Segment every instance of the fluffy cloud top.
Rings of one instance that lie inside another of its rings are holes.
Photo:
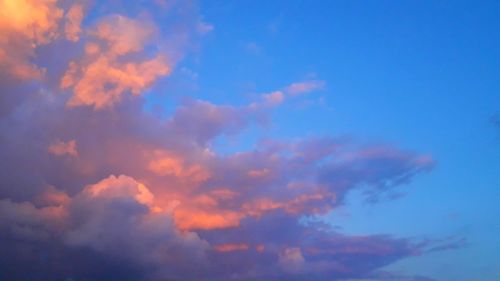
[[[0,64],[3,75],[9,74],[24,79],[40,77],[43,70],[29,61],[35,56],[35,49],[39,46],[47,44],[54,40],[58,35],[59,22],[63,16],[63,10],[57,6],[57,1],[53,0],[44,1],[30,0],[2,0],[0,3]]]
[[[61,80],[61,89],[72,89],[74,94],[68,102],[68,106],[92,105],[97,109],[112,105],[120,100],[124,94],[129,93],[140,95],[157,79],[170,73],[172,67],[164,55],[159,54],[151,58],[142,55],[133,59],[127,59],[125,56],[143,51],[151,39],[155,29],[154,25],[119,15],[112,15],[101,20],[89,33],[88,43],[85,48],[85,53],[79,62],[74,61],[70,62],[68,70]]]

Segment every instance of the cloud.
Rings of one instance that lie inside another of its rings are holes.
[[[172,117],[168,120],[166,125],[168,129],[174,133],[201,144],[205,144],[219,135],[224,134],[235,134],[245,127],[248,121],[249,115],[245,111],[232,106],[217,106],[209,102],[199,100],[187,101],[184,105],[177,108]]]
[[[343,161],[331,163],[324,166],[320,174],[321,182],[328,185],[334,185],[338,192],[337,194],[343,194],[342,190],[354,185],[359,185],[366,184],[370,187],[366,191],[367,199],[371,201],[377,200],[378,196],[392,187],[407,183],[418,173],[428,171],[434,166],[434,161],[427,155],[416,155],[410,152],[396,150],[392,147],[388,146],[381,146],[377,147],[369,147],[363,148],[355,153],[349,152],[341,154]]]
[[[185,267],[188,259],[191,265],[201,260],[208,245],[194,233],[178,231],[173,224],[171,211],[158,212],[152,209],[154,197],[144,185],[127,176],[111,176],[86,187],[79,193],[69,199],[52,206],[38,208],[29,203],[16,203],[6,200],[0,200],[0,209],[2,209],[2,226],[9,228],[7,233],[11,239],[22,239],[26,241],[35,241],[46,240],[48,245],[51,239],[57,239],[66,246],[59,255],[66,255],[74,249],[89,249],[97,255],[102,255],[112,259],[117,259],[134,267],[155,265],[155,269],[143,275],[148,279],[153,278],[163,270],[174,270],[176,266]]]
[[[154,197],[145,185],[130,177],[122,175],[118,177],[112,175],[95,184],[87,186],[81,193],[75,196],[69,208],[70,216],[70,227],[65,234],[63,240],[71,247],[87,247],[95,251],[114,256],[128,259],[132,262],[163,265],[164,260],[171,260],[169,266],[174,266],[174,256],[180,260],[184,258],[190,258],[194,261],[203,255],[203,249],[208,245],[194,233],[178,231],[173,224],[171,211],[167,210],[161,212],[154,209]]]
[[[318,80],[308,80],[310,81],[296,82],[291,84],[287,87],[285,88],[285,92],[290,95],[293,96],[304,94],[314,91],[323,89],[324,88],[326,83],[324,81]]]
[[[68,40],[76,42],[79,41],[79,36],[82,31],[81,23],[84,17],[84,8],[82,4],[77,3],[71,6],[65,15],[65,35]]]
[[[8,255],[19,256],[25,243],[32,243],[33,253],[15,264],[44,264],[33,257],[48,247],[55,252],[47,259],[56,264],[66,264],[68,259],[81,262],[74,268],[58,268],[52,275],[79,280],[90,274],[97,280],[105,280],[107,276],[128,276],[148,280],[162,280],[166,278],[200,280],[208,276],[213,280],[257,280],[279,278],[307,280],[317,278],[347,278],[368,275],[379,268],[401,259],[425,252],[435,246],[442,246],[443,242],[428,241],[424,244],[408,239],[397,239],[390,236],[348,236],[329,230],[300,224],[302,216],[326,214],[344,203],[346,194],[355,189],[367,190],[380,196],[397,188],[432,168],[433,162],[428,156],[386,145],[361,145],[346,139],[323,138],[261,143],[251,150],[222,155],[211,149],[211,144],[217,136],[237,133],[251,122],[253,113],[244,107],[222,106],[200,101],[189,102],[182,105],[166,119],[160,119],[144,112],[137,99],[116,104],[113,110],[95,110],[91,108],[68,108],[62,96],[59,102],[34,100],[13,112],[23,111],[24,115],[14,114],[3,120],[9,124],[19,124],[8,131],[10,136],[0,139],[2,152],[8,161],[2,163],[2,193],[3,203],[10,211],[10,219],[3,219],[5,242],[22,238],[17,246],[9,247]],[[53,157],[47,149],[55,139],[74,140],[78,147],[78,157]],[[12,267],[8,276],[22,274]],[[34,270],[32,274],[50,274],[41,270]],[[18,186],[34,186],[20,190]],[[300,270],[290,269],[300,265]]]
[[[215,245],[214,247],[216,251],[223,252],[242,251],[248,250],[249,248],[250,247],[246,244],[242,243],[238,244],[225,244]]]
[[[183,101],[168,116],[158,117],[144,109],[144,95],[158,80],[173,72],[189,34],[205,33],[209,27],[203,25],[196,6],[182,1],[159,5],[149,13],[103,13],[118,7],[87,7],[80,2],[34,1],[3,1],[3,11],[18,11],[1,18],[2,50],[14,51],[12,57],[2,59],[1,87],[0,144],[0,245],[0,279],[15,280],[312,280],[369,278],[391,263],[417,255],[462,247],[466,242],[455,238],[450,240],[420,240],[382,235],[346,235],[325,225],[304,222],[304,218],[317,218],[345,204],[346,195],[355,190],[363,190],[369,200],[380,199],[432,169],[435,164],[431,156],[390,145],[363,144],[351,139],[309,137],[293,140],[269,140],[256,143],[252,149],[222,154],[213,148],[221,136],[236,135],[259,123],[261,116],[291,96],[323,88],[322,81],[299,82],[280,90],[262,95],[257,102],[238,106],[214,104],[208,101],[192,99]],[[63,59],[49,62],[43,67],[32,60],[41,44],[46,52],[65,54]],[[187,23],[162,24],[160,31],[158,19],[165,15],[176,17]],[[52,85],[50,77],[57,77],[60,88]],[[175,39],[163,41],[162,33],[167,33]],[[164,42],[171,42],[172,50],[165,47]],[[48,76],[41,80],[44,67]],[[25,25],[36,26],[36,33]]]
[[[211,176],[207,169],[202,166],[198,164],[190,165],[185,165],[184,160],[177,156],[171,155],[165,151],[155,151],[154,154],[155,154],[154,159],[149,164],[147,168],[156,174],[162,176],[171,176],[184,179],[187,181],[200,182],[206,181]]]
[[[295,272],[299,272],[303,270],[303,267],[305,263],[305,260],[303,256],[300,248],[295,247],[293,248],[285,248],[281,254],[280,252],[279,258],[279,262],[282,267],[283,267],[284,271]]]
[[[284,100],[284,95],[281,91],[277,91],[267,94],[266,93],[263,97],[264,103],[266,106],[270,106],[270,107],[281,104]]]
[[[159,54],[152,58],[140,57],[133,60],[123,58],[127,55],[143,51],[150,42],[155,29],[154,24],[128,18],[120,15],[112,15],[101,20],[94,28],[89,31],[90,37],[86,47],[86,52],[79,62],[71,61],[68,69],[61,81],[61,89],[73,89],[73,95],[68,102],[68,106],[90,105],[97,109],[108,107],[121,100],[123,94],[129,93],[136,95],[140,95],[160,77],[170,73],[172,67],[164,55]]]
[[[40,78],[44,70],[31,62],[35,54],[35,51],[38,46],[45,45],[54,40],[58,35],[59,22],[63,16],[63,10],[57,5],[57,1],[44,1],[28,0],[23,1],[7,0],[0,2],[0,63],[2,71],[17,78],[23,79]]]
[[[275,91],[268,93],[261,94],[256,102],[251,103],[248,107],[251,110],[259,110],[272,108],[282,104],[286,99],[311,92],[323,89],[326,83],[320,80],[308,80],[310,81],[295,82],[284,88],[280,90]]]
[[[78,157],[78,152],[76,146],[76,142],[75,140],[71,140],[67,142],[66,142],[59,140],[49,146],[48,151],[53,154],[58,156],[65,155],[69,155],[74,157]]]

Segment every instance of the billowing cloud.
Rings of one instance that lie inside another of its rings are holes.
[[[173,267],[174,258],[183,259],[182,255],[190,255],[185,257],[195,260],[202,257],[206,243],[200,239],[195,233],[181,232],[176,229],[172,220],[171,210],[160,211],[154,208],[154,196],[145,185],[130,177],[121,175],[117,177],[112,175],[111,176],[85,188],[73,198],[71,204],[67,206],[69,214],[68,228],[64,234],[63,241],[71,247],[87,247],[95,251],[127,259],[133,262],[161,265],[165,260],[170,260]],[[122,250],[127,247],[127,252]]]
[[[38,78],[42,75],[43,69],[30,62],[34,57],[36,48],[42,45],[46,45],[55,39],[58,35],[59,22],[63,16],[63,10],[57,5],[57,1],[53,0],[46,1],[28,0],[16,1],[18,0],[1,0],[0,5],[0,70],[8,72],[1,75],[12,75],[17,78],[25,79],[32,78]]]
[[[464,242],[458,239],[422,240],[381,235],[347,235],[315,220],[345,204],[346,195],[355,190],[363,191],[368,200],[375,201],[391,195],[416,177],[431,170],[435,163],[431,156],[390,145],[360,143],[353,140],[328,137],[261,141],[249,150],[223,154],[214,149],[214,143],[222,136],[235,135],[258,122],[260,115],[279,105],[289,96],[322,88],[325,83],[318,81],[301,82],[264,95],[257,102],[239,106],[214,104],[203,100],[186,100],[167,117],[158,117],[144,109],[144,94],[155,82],[171,73],[179,56],[177,51],[163,49],[154,12],[144,17],[132,17],[132,13],[101,15],[98,8],[87,23],[84,19],[88,7],[79,2],[35,1],[2,1],[1,42],[2,50],[20,51],[7,58],[0,57],[2,81],[8,81],[12,74],[21,79],[2,85],[2,95],[23,94],[16,102],[1,99],[0,130],[0,280],[19,280],[337,280],[377,278],[391,274],[380,271],[383,267],[405,258],[462,246]],[[68,61],[46,64],[47,73],[58,77],[59,87],[55,87],[49,79],[40,79],[42,67],[34,63],[35,49],[40,45],[62,52],[61,48],[67,48]],[[181,33],[176,38],[186,38],[185,33],[201,34],[213,29],[198,16],[187,16],[183,28],[161,28]],[[178,4],[183,15],[197,8],[190,4],[158,1],[159,13],[168,15]],[[181,39],[167,42],[185,47]]]
[[[74,61],[70,62],[68,70],[61,81],[61,88],[73,90],[73,95],[68,102],[68,106],[91,105],[97,109],[112,105],[121,99],[124,94],[129,93],[136,95],[140,95],[160,77],[169,74],[172,67],[165,56],[160,54],[151,58],[141,57],[132,60],[124,58],[125,56],[143,51],[149,44],[155,30],[153,23],[145,23],[139,20],[132,19],[119,15],[113,15],[103,19],[93,28],[89,32],[88,42],[85,48],[85,53],[79,62]]]

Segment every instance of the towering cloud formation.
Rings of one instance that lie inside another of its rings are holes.
[[[393,237],[389,235],[355,236],[344,235],[313,219],[342,206],[347,194],[354,189],[363,189],[369,201],[383,197],[432,167],[434,161],[428,156],[386,145],[370,145],[332,138],[315,138],[291,141],[265,141],[252,150],[223,155],[212,149],[213,140],[222,135],[237,134],[267,110],[284,102],[285,98],[322,88],[325,82],[315,81],[295,83],[279,91],[263,95],[262,99],[245,106],[216,105],[206,101],[192,100],[180,106],[167,118],[156,117],[143,109],[143,94],[157,80],[172,73],[186,40],[165,40],[179,45],[163,47],[163,37],[179,38],[174,34],[163,34],[155,24],[155,10],[147,19],[118,14],[100,15],[99,9],[86,21],[85,12],[92,7],[83,4],[53,1],[15,1],[1,0],[0,5],[0,57],[2,86],[0,136],[0,280],[337,280],[363,278],[381,279],[389,274],[381,271],[382,267],[398,260],[433,250],[454,247],[453,241],[418,241]],[[157,2],[153,4],[159,15],[177,17],[176,9],[181,10],[185,28],[172,30],[183,33],[181,39],[203,34],[212,29],[196,15],[195,4]],[[64,64],[68,68],[60,72],[57,65],[37,66],[35,56],[41,47],[76,55]],[[61,74],[59,87],[54,87],[46,75]]]

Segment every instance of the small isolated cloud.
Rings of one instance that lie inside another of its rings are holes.
[[[287,87],[285,88],[285,92],[290,95],[293,96],[304,94],[315,91],[324,89],[326,83],[324,81],[318,80],[309,80],[311,81],[296,82],[291,84]]]
[[[315,91],[324,89],[326,82],[319,80],[309,80],[311,81],[296,82],[291,84],[283,89],[268,93],[262,94],[259,96],[259,100],[250,104],[248,108],[252,110],[261,109],[266,109],[270,108],[275,107],[283,103],[287,98],[309,93]]]

